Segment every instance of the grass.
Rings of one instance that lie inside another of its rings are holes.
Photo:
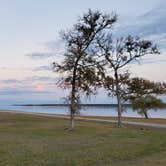
[[[76,122],[76,130],[73,132],[67,132],[63,130],[67,125],[68,127],[69,120],[58,119],[50,117],[42,117],[31,115],[4,113],[0,113],[0,166],[141,166],[165,166],[166,160],[166,131],[162,130],[150,129],[141,130],[138,128],[117,128],[116,125],[102,123],[86,122]]]

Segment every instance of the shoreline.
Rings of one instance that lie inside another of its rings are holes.
[[[10,106],[27,106],[28,107],[37,106],[48,107],[46,106],[53,107],[57,106],[62,107],[68,107],[71,105],[69,104],[13,104]],[[80,104],[81,107],[117,107],[117,104]],[[131,107],[131,104],[130,103],[126,104],[128,103],[122,105],[126,108]],[[166,103],[164,103],[164,108],[166,108]]]
[[[124,125],[135,126],[149,127],[156,128],[160,128],[166,129],[166,119],[158,118],[154,118],[148,119],[140,118],[126,117],[122,117],[122,121]],[[59,118],[62,119],[68,119],[70,118],[69,115],[59,114],[40,113],[34,112],[19,111],[5,110],[0,110],[0,113],[4,113],[19,114],[29,115],[43,117]],[[76,120],[81,121],[97,122],[106,123],[111,123],[116,124],[117,122],[117,117],[113,117],[91,116],[77,116],[76,115],[75,120],[78,121]]]
[[[68,107],[64,105],[60,105],[54,106],[55,105],[50,106],[46,105],[8,105],[1,105],[0,110],[9,110],[13,111],[13,110],[17,111],[18,110],[27,112],[44,113],[51,114],[55,114],[60,115],[58,114],[66,115],[69,113],[69,109]],[[117,108],[114,106],[106,106],[102,105],[98,106],[92,105],[93,106],[88,105],[90,106],[82,106],[80,110],[80,115],[83,116],[109,117],[117,117]],[[133,111],[131,107],[130,106],[126,106],[122,115],[122,117],[124,117],[129,118],[127,117],[138,118],[142,119],[145,118],[136,112],[138,111]],[[154,110],[150,110],[149,113],[149,118],[166,119],[166,108],[164,108],[156,111]]]
[[[67,117],[70,115],[66,114],[58,114],[50,113],[42,112],[44,113],[40,112],[27,111],[17,110],[4,110],[6,109],[2,110],[0,108],[0,112],[4,112],[15,113],[32,114],[37,115],[44,115],[49,116],[47,115],[52,116],[62,116]],[[117,118],[117,116],[108,116],[102,115],[104,116],[100,115],[76,115],[76,117],[86,117],[101,118]],[[137,119],[142,119],[142,120],[146,118],[142,117],[136,117],[126,116],[122,116],[122,118]],[[165,120],[166,122],[166,118],[157,118],[151,117],[148,119],[146,120],[154,119]]]

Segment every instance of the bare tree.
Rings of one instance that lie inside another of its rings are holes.
[[[88,96],[96,91],[96,87],[100,84],[100,80],[103,75],[103,71],[104,69],[101,61],[98,60],[98,56],[97,51],[94,44],[98,35],[107,29],[111,29],[113,24],[116,22],[117,17],[116,15],[112,15],[103,14],[102,12],[89,10],[88,12],[81,17],[71,30],[62,34],[62,37],[66,43],[66,52],[64,55],[64,61],[60,64],[54,63],[54,68],[56,72],[63,73],[66,75],[62,79],[61,83],[70,87],[71,88],[71,92],[69,96],[70,106],[70,126],[68,130],[74,130],[74,117],[79,108],[80,96],[81,92],[84,92]]]
[[[156,46],[151,43],[153,42],[145,40],[142,40],[138,37],[133,37],[129,36],[125,38],[121,38],[117,40],[115,43],[112,39],[112,35],[108,34],[105,33],[100,35],[97,42],[100,49],[101,54],[104,56],[108,63],[108,68],[112,69],[113,73],[113,76],[107,76],[106,78],[107,80],[105,81],[107,85],[106,86],[108,91],[113,93],[116,97],[117,98],[118,110],[118,125],[120,128],[122,124],[121,120],[122,108],[122,100],[121,89],[120,87],[124,80],[122,76],[122,68],[124,72],[124,70],[127,65],[136,60],[139,60],[139,58],[144,56],[147,54],[154,54],[159,53]],[[108,81],[112,79],[112,83]]]

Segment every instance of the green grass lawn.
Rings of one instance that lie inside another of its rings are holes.
[[[64,127],[68,126],[69,120],[58,119],[49,117],[39,117],[31,115],[18,114],[4,113],[0,113],[0,166],[141,166],[166,166],[166,131],[153,129],[142,130],[139,128],[117,128],[116,125],[90,122],[76,122],[76,131],[72,132],[64,131]]]

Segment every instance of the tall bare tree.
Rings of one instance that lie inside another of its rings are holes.
[[[79,108],[80,96],[81,92],[83,92],[87,95],[93,94],[95,92],[96,88],[100,83],[100,80],[103,75],[103,71],[104,69],[101,61],[98,60],[98,56],[97,51],[94,44],[98,35],[107,29],[111,29],[113,25],[116,21],[117,17],[116,15],[112,15],[103,14],[102,12],[90,10],[86,13],[79,19],[77,24],[75,24],[71,30],[63,33],[62,36],[66,44],[66,52],[64,55],[64,61],[60,64],[54,63],[54,67],[55,71],[60,73],[64,73],[65,75],[61,82],[65,85],[69,85],[71,92],[69,96],[70,106],[70,126],[68,130],[74,130],[74,118],[75,114]]]
[[[139,60],[139,58],[144,56],[147,54],[154,54],[159,53],[156,46],[151,43],[153,42],[145,40],[142,40],[138,37],[133,37],[129,36],[125,38],[121,38],[117,40],[115,43],[112,39],[112,36],[109,34],[104,33],[103,35],[102,33],[98,39],[98,45],[101,50],[100,51],[103,56],[105,56],[106,61],[107,59],[108,64],[107,68],[108,68],[112,69],[113,75],[111,75],[111,74],[106,77],[106,81],[105,81],[107,89],[110,92],[108,93],[113,92],[117,99],[118,109],[118,126],[121,127],[122,123],[121,119],[122,109],[122,97],[121,92],[122,89],[120,88],[124,81],[122,71],[126,71],[125,68],[127,65],[136,60]]]

